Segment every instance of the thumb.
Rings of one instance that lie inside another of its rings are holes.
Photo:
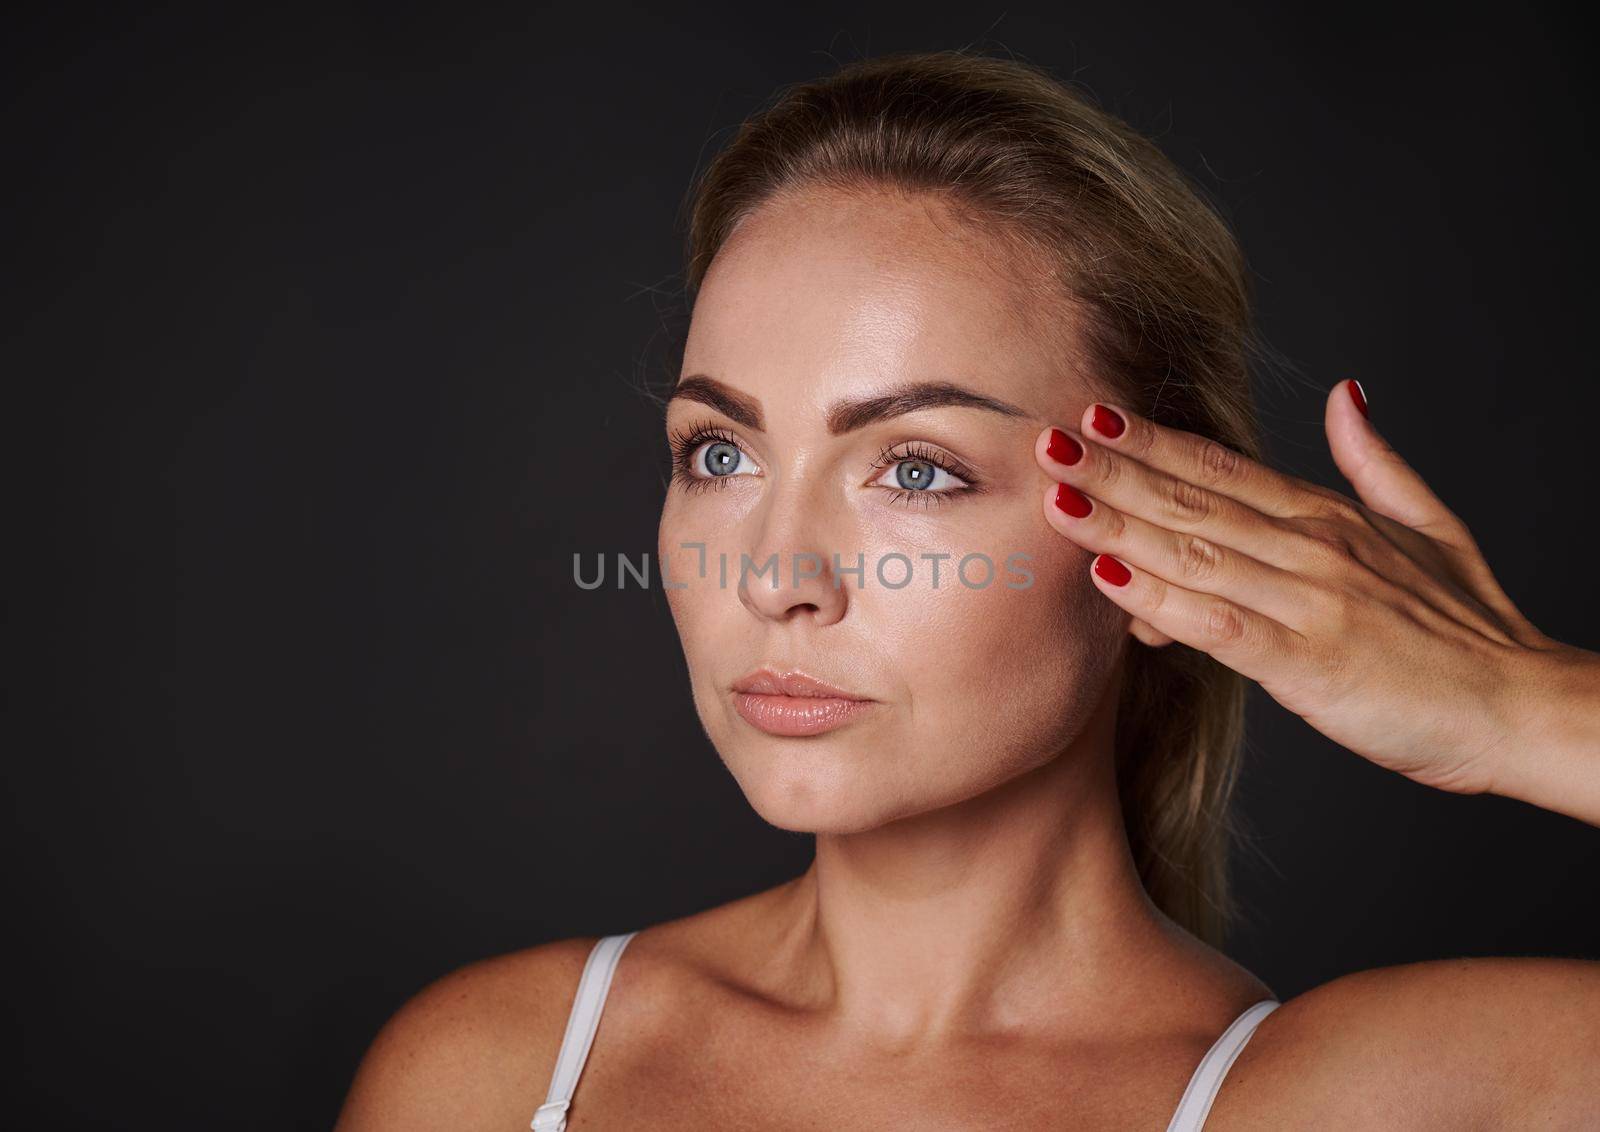
[[[1325,411],[1325,425],[1335,465],[1354,488],[1362,502],[1373,511],[1443,541],[1453,542],[1462,528],[1459,520],[1426,484],[1418,473],[1395,451],[1370,422],[1364,390],[1354,379],[1337,383],[1329,393]]]
[[[1333,387],[1326,406],[1325,423],[1334,460],[1370,512],[1401,525],[1384,533],[1423,562],[1438,565],[1462,593],[1499,616],[1507,630],[1522,641],[1547,639],[1518,611],[1492,573],[1468,527],[1436,495],[1369,422],[1364,391],[1353,379]]]

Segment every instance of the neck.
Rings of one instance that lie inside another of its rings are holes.
[[[859,833],[818,835],[814,863],[790,888],[795,928],[789,939],[809,992],[846,1024],[904,1048],[958,1036],[1077,1022],[1106,1007],[1138,958],[1170,938],[1138,878],[1120,811],[1106,725],[1046,764],[973,799]]]

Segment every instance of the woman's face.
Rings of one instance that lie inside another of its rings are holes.
[[[1126,635],[1127,617],[1097,592],[1088,576],[1089,553],[1050,529],[1042,512],[1051,482],[1034,460],[1036,438],[1050,423],[1074,422],[1097,395],[1049,334],[1028,329],[1069,318],[1066,308],[1021,267],[1001,264],[993,238],[957,219],[932,197],[816,193],[773,200],[746,220],[714,259],[694,306],[678,391],[669,403],[666,428],[683,455],[662,510],[658,548],[700,718],[711,740],[758,814],[777,827],[799,831],[851,833],[968,799],[1059,756],[1079,736],[1106,691]],[[762,668],[781,674],[797,671],[870,701],[821,734],[775,734],[743,715],[734,683]],[[895,398],[909,386],[937,382],[973,395],[959,404],[938,395]]]

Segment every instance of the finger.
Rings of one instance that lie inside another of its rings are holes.
[[[1172,638],[1156,630],[1146,622],[1139,618],[1135,617],[1130,620],[1129,630],[1131,634],[1148,646],[1158,648],[1174,643]]]
[[[1240,552],[1262,562],[1287,568],[1300,564],[1295,541],[1286,531],[1249,504],[1175,476],[1115,450],[1080,442],[1066,429],[1048,429],[1036,440],[1036,456],[1054,480],[1071,485],[1094,499],[1103,501],[1127,516],[1137,516],[1170,532],[1199,534],[1210,543]],[[1146,567],[1162,572],[1157,562],[1145,562]],[[1114,554],[1121,551],[1108,547],[1095,547]]]
[[[1219,597],[1296,628],[1303,626],[1307,615],[1321,609],[1320,595],[1299,574],[1268,564],[1201,533],[1171,530],[1110,506],[1105,500],[1088,496],[1071,484],[1061,483],[1046,490],[1044,502],[1047,520],[1057,531],[1089,550],[1114,556],[1145,571],[1190,590]]]
[[[1353,379],[1338,383],[1329,393],[1325,408],[1325,426],[1334,462],[1375,517],[1373,525],[1402,550],[1452,587],[1458,600],[1478,609],[1492,612],[1517,639],[1536,639],[1541,635],[1513,603],[1494,576],[1468,527],[1440,498],[1370,422],[1364,390]]]
[[[1089,570],[1096,586],[1118,606],[1171,638],[1207,653],[1245,676],[1258,681],[1283,676],[1286,665],[1295,664],[1307,651],[1307,641],[1291,628],[1220,597],[1190,591],[1103,553],[1092,559]]]
[[[1081,442],[1065,429],[1046,429],[1036,440],[1036,458],[1053,478],[1168,531],[1205,540],[1173,543],[1164,555],[1141,558],[1139,549],[1102,542],[1089,549],[1123,555],[1168,579],[1239,601],[1300,630],[1323,606],[1328,589],[1306,584],[1308,580],[1385,591],[1398,584],[1449,617],[1476,621],[1497,616],[1513,626],[1523,621],[1490,577],[1481,582],[1462,555],[1335,492],[1324,492],[1315,504],[1307,500],[1308,516],[1270,517],[1241,502],[1177,478],[1105,446]],[[1199,583],[1215,554],[1206,544],[1241,553],[1290,577],[1258,597],[1248,587],[1217,590]],[[1431,565],[1435,579],[1448,579],[1452,593],[1440,593],[1419,564]],[[1332,577],[1342,564],[1359,570]],[[1504,636],[1486,621],[1479,630]],[[1487,576],[1487,568],[1477,556],[1479,576]]]
[[[1373,511],[1449,544],[1457,543],[1465,526],[1400,454],[1377,431],[1366,414],[1364,393],[1352,379],[1338,383],[1330,390],[1325,407],[1325,427],[1335,463],[1362,501]]]
[[[1263,513],[1283,517],[1301,515],[1327,490],[1268,467],[1208,437],[1159,425],[1121,407],[1097,401],[1086,408],[1079,423],[1082,435],[1098,446],[1111,450],[1175,477],[1246,504]]]

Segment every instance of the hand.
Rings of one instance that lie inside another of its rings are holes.
[[[1364,503],[1259,464],[1215,441],[1153,423],[1112,405],[1126,426],[1114,436],[1094,426],[1116,418],[1091,404],[1076,429],[1045,430],[1036,443],[1036,459],[1055,481],[1042,502],[1048,521],[1062,534],[1093,552],[1092,575],[1101,591],[1132,616],[1131,632],[1156,648],[1178,641],[1201,650],[1260,684],[1275,700],[1345,748],[1421,783],[1462,794],[1496,790],[1497,781],[1524,771],[1506,764],[1540,757],[1536,742],[1553,739],[1560,730],[1550,717],[1574,710],[1551,697],[1553,690],[1600,689],[1600,658],[1547,638],[1519,613],[1495,580],[1469,531],[1372,427],[1352,382],[1331,389],[1324,418],[1335,462]],[[1580,760],[1590,808],[1600,763],[1598,751]],[[1592,728],[1568,741],[1586,747],[1596,736]]]

